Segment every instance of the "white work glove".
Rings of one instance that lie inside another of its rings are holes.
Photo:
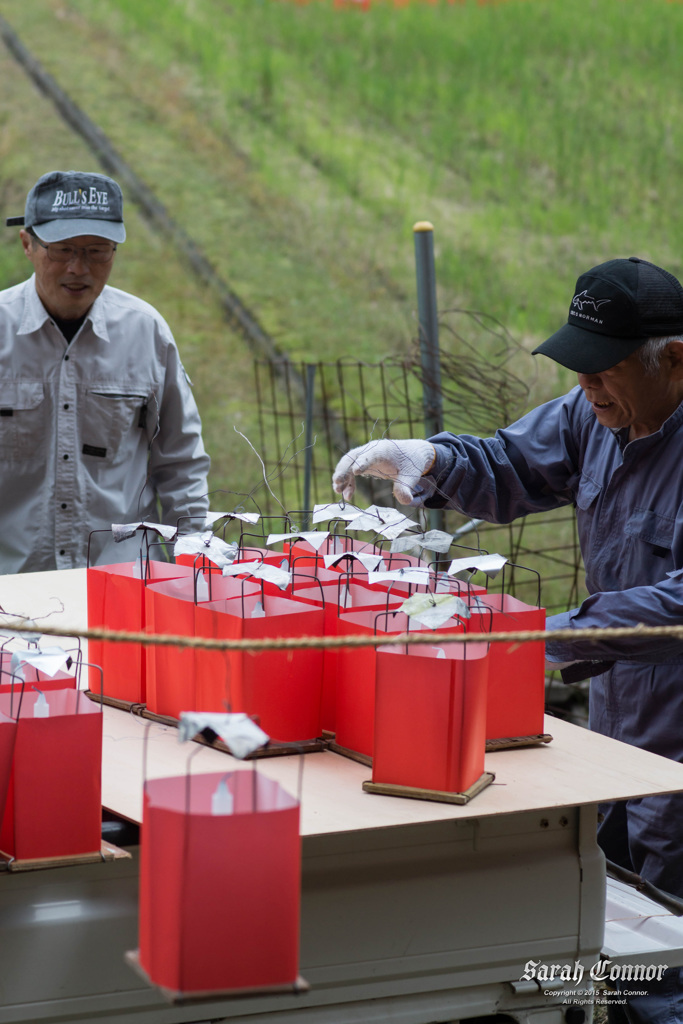
[[[393,492],[397,500],[404,505],[420,505],[433,490],[421,483],[421,478],[433,466],[436,456],[436,450],[432,444],[423,440],[410,440],[396,441],[388,439],[372,441],[351,450],[339,461],[333,475],[333,489],[348,501],[352,500],[356,488],[355,475],[365,475],[394,481]]]

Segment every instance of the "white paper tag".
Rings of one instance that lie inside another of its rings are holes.
[[[202,534],[187,534],[177,540],[174,547],[174,557],[186,554],[194,556],[202,556],[222,568],[231,564],[238,555],[239,549],[236,543],[228,544],[208,531]]]
[[[370,585],[383,584],[388,584],[393,581],[397,581],[421,585],[428,585],[433,578],[433,574],[428,567],[411,567],[390,570],[385,572],[369,572],[368,577],[368,581]]]
[[[344,559],[348,559],[360,561],[363,566],[368,572],[373,571],[382,571],[386,567],[381,555],[375,554],[368,552],[343,551],[340,553],[335,553],[324,555],[324,563],[326,568],[330,568],[338,564]]]
[[[454,617],[465,618],[470,618],[471,613],[467,605],[457,595],[428,593],[414,595],[402,603],[400,610],[410,615],[412,621],[416,621],[429,628],[436,629]]]
[[[499,554],[479,555],[474,555],[452,560],[447,573],[450,575],[469,570],[478,570],[493,578],[497,575],[507,562],[507,559]]]
[[[205,528],[211,528],[215,523],[221,519],[226,519],[239,520],[252,525],[258,522],[260,517],[259,513],[239,513],[213,512],[209,511],[206,515],[205,524]]]
[[[340,519],[349,521],[361,514],[363,510],[347,503],[338,503],[318,504],[314,505],[312,520],[314,525],[320,522],[324,522],[333,519]]]
[[[178,730],[178,740],[185,743],[207,727],[211,729],[228,745],[233,756],[242,759],[269,741],[269,736],[244,713],[188,712],[181,712]]]
[[[282,590],[286,589],[291,583],[291,573],[265,562],[255,560],[255,561],[236,563],[223,567],[222,573],[225,576],[249,575],[268,582],[272,582]]]
[[[351,531],[374,531],[380,535],[392,540],[407,530],[414,529],[417,524],[395,508],[372,505],[348,523],[347,530]]]
[[[415,534],[408,534],[392,540],[390,551],[394,553],[405,552],[419,557],[426,550],[445,554],[450,548],[452,541],[452,535],[438,530],[431,530],[425,533]]]
[[[62,668],[67,667],[70,655],[59,646],[44,648],[32,648],[13,652],[11,660],[11,671],[21,679],[25,678],[22,666],[28,664],[53,678]]]
[[[139,529],[147,529],[155,532],[164,539],[168,541],[174,539],[177,533],[177,528],[163,524],[144,521],[140,522],[124,524],[112,524],[111,528],[114,541],[118,543],[132,536]]]
[[[329,535],[329,531],[306,531],[304,532],[295,532],[279,534],[270,534],[266,541],[266,546],[286,540],[293,539],[302,539],[317,551],[319,550]]]

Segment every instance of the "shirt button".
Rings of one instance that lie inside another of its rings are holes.
[[[60,504],[62,509],[66,509],[67,507],[67,503],[64,502]]]
[[[64,454],[63,457],[64,460],[68,460],[69,459],[69,455],[68,454]]]
[[[65,549],[60,549],[59,553],[62,557],[65,553]]]
[[[63,406],[64,411],[69,409],[69,403],[65,403]]]
[[[64,361],[68,361],[70,357],[69,356],[68,354],[64,356]]]

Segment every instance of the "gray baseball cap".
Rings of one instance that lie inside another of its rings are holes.
[[[41,177],[27,194],[24,217],[7,218],[7,225],[30,227],[40,240],[47,243],[56,242],[82,235],[90,235],[104,238],[119,243],[124,242],[126,237],[122,211],[123,199],[120,187],[114,180],[103,174],[69,171],[51,171]]]

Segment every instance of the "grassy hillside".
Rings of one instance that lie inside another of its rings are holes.
[[[280,0],[174,0],[160,5],[156,0],[61,0],[56,10],[81,13],[98,42],[115,40],[117,68],[139,102],[139,119],[171,117],[188,125],[197,117],[209,139],[192,138],[196,157],[216,139],[242,157],[244,181],[223,173],[223,226],[234,226],[245,190],[253,207],[271,215],[275,238],[259,237],[258,254],[270,240],[277,250],[270,257],[217,253],[225,269],[269,314],[269,324],[290,351],[312,352],[320,345],[317,323],[309,308],[271,309],[272,277],[280,273],[292,296],[337,311],[339,298],[364,278],[366,301],[409,303],[412,295],[410,227],[416,219],[430,218],[437,227],[439,270],[445,304],[463,304],[494,313],[512,329],[535,336],[550,332],[565,311],[568,290],[579,270],[604,256],[637,252],[682,271],[679,238],[681,124],[678,65],[683,35],[681,6],[660,0],[578,0],[572,4],[519,0],[498,4],[412,4],[399,8],[376,0],[368,12],[335,9],[330,1],[299,5]],[[359,324],[357,312],[345,311],[356,343],[335,322],[334,345],[344,351],[385,352],[401,340],[394,323],[369,310]],[[187,181],[168,169],[167,191],[186,193],[197,230],[210,240],[211,224],[190,198],[204,181]],[[72,49],[95,42],[72,16]],[[130,126],[112,124],[108,121],[127,145]],[[355,330],[372,332],[383,325],[389,335],[373,339]],[[263,270],[271,287],[254,287]],[[282,266],[281,251],[289,254],[293,267]],[[149,82],[141,92],[140,71]]]
[[[329,0],[301,4],[273,0],[0,0],[0,11],[30,49],[111,140],[285,351],[300,359],[375,358],[407,350],[416,332],[412,224],[425,218],[434,222],[440,309],[473,308],[499,318],[528,349],[563,322],[575,277],[592,264],[614,256],[641,255],[683,275],[680,76],[683,6],[663,0],[573,0],[509,0],[505,3],[373,3],[369,11],[335,9]],[[173,326],[196,389],[214,461],[213,486],[241,491],[257,482],[261,468],[233,427],[255,436],[249,350],[224,323],[216,302],[169,246],[157,237],[128,204],[129,237],[111,280],[155,303]],[[52,166],[96,166],[96,161],[0,49],[0,198],[3,215],[19,212],[28,184]],[[20,279],[27,270],[13,231],[0,244],[0,285]],[[572,381],[541,359],[532,399],[548,398]],[[514,368],[524,377],[535,374],[533,360],[521,354]],[[444,331],[444,346],[458,344]]]

